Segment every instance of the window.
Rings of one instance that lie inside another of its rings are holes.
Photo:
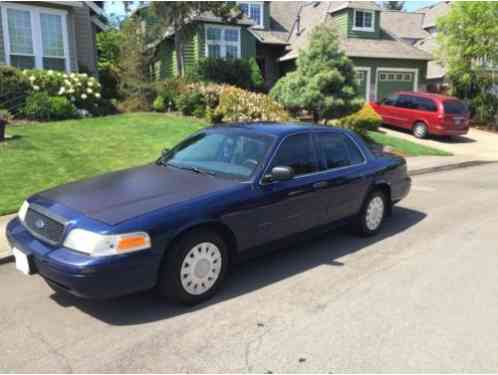
[[[392,95],[388,97],[385,97],[383,100],[382,98],[381,104],[391,106],[395,106],[398,100],[398,95]]]
[[[450,114],[465,115],[469,112],[466,106],[463,102],[455,100],[446,100],[443,102],[444,112],[446,114]]]
[[[407,95],[400,95],[396,103],[396,106],[401,108],[412,109],[417,109],[417,105],[414,97]]]
[[[379,80],[382,81],[390,81],[409,82],[413,81],[413,73],[393,73],[390,72],[386,73],[380,73],[379,76]]]
[[[428,98],[418,97],[413,97],[413,99],[416,105],[416,109],[423,111],[432,112],[437,112],[437,107],[436,103],[432,100]]]
[[[282,142],[271,164],[269,171],[274,167],[279,166],[285,166],[293,168],[294,172],[296,176],[312,173],[317,171],[317,165],[311,138],[309,134],[297,134],[289,137]]]
[[[231,59],[240,58],[241,53],[240,44],[240,28],[215,26],[206,26],[206,56],[213,58],[227,58]]]
[[[248,17],[256,23],[254,24],[260,27],[264,27],[263,16],[263,3],[261,2],[238,2],[238,4],[242,12]]]
[[[15,4],[16,5],[6,5],[0,4],[4,34],[4,41],[7,63],[19,68],[32,68],[62,70],[69,70],[67,38],[66,11]]]
[[[374,11],[370,11],[360,10],[355,9],[354,12],[354,23],[353,30],[362,31],[366,31],[373,32],[374,30]]]
[[[325,162],[324,169],[332,169],[350,166],[362,163],[364,159],[358,148],[347,136],[340,134],[320,134],[318,138],[318,142],[322,157]]]

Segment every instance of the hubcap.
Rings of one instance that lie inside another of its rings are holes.
[[[384,202],[382,198],[377,196],[372,199],[369,204],[367,208],[366,217],[366,225],[369,230],[373,231],[377,229],[381,223],[384,215]]]
[[[420,125],[417,125],[415,129],[415,134],[419,137],[423,137],[425,134],[425,130],[424,126]]]
[[[180,276],[182,285],[185,291],[192,295],[200,295],[210,290],[218,279],[221,272],[222,262],[222,258],[220,250],[215,244],[209,242],[206,242],[195,245],[186,255],[182,263]]]

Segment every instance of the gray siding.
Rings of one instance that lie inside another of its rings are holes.
[[[67,18],[69,48],[70,66],[70,70],[76,72],[79,70],[77,58],[76,36],[75,27],[74,17],[72,13],[73,12],[69,12]]]
[[[5,54],[4,39],[3,32],[2,15],[2,11],[0,8],[0,64],[5,64],[6,59],[5,58]]]
[[[78,65],[80,71],[87,71],[93,74],[96,74],[96,50],[94,30],[90,18],[89,8],[85,7],[75,7],[72,12],[75,28],[76,50]]]

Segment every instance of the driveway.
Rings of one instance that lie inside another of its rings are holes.
[[[462,159],[475,160],[498,160],[498,134],[484,131],[473,128],[470,129],[468,135],[456,137],[450,139],[438,137],[433,137],[421,140],[416,138],[409,132],[392,128],[388,128],[384,126],[382,130],[386,132],[387,134],[425,145],[440,149],[449,152]]]
[[[0,265],[0,371],[60,372],[187,372],[401,372],[494,372],[498,367],[498,256],[496,244],[498,185],[498,168],[494,163],[489,165],[415,177],[412,194],[397,207],[380,236],[370,239],[356,238],[342,231],[336,231],[237,267],[228,279],[227,287],[212,301],[195,309],[173,306],[148,292],[111,301],[95,302],[54,294],[38,276],[27,277],[15,271],[13,264]]]

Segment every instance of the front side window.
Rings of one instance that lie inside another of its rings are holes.
[[[324,169],[333,169],[345,167],[362,163],[364,159],[358,148],[347,136],[340,134],[320,134],[317,138],[320,151],[325,164]]]
[[[374,12],[372,11],[356,10],[354,12],[354,30],[365,31],[374,31]]]
[[[8,43],[5,43],[7,60],[9,64],[22,69],[30,69],[34,68],[43,69],[66,70],[67,62],[67,47],[64,42],[67,35],[65,19],[65,15],[62,11],[52,10],[36,7],[6,6],[2,6],[2,16],[5,17],[3,25],[6,27],[4,33]]]
[[[395,106],[398,100],[398,95],[392,95],[387,97],[386,96],[383,100],[382,98],[381,104],[389,106]]]
[[[240,8],[241,11],[249,18],[254,21],[255,25],[260,26],[258,27],[263,27],[263,3],[261,2],[239,2],[238,4]]]
[[[207,26],[206,31],[206,56],[212,58],[221,58],[234,59],[240,57],[240,28],[231,28],[216,26]]]
[[[297,176],[312,173],[318,171],[313,145],[309,134],[297,134],[289,137],[283,141],[273,159],[269,171],[276,166],[284,166],[293,168],[296,177]]]
[[[264,161],[266,155],[273,141],[272,137],[245,133],[232,133],[228,134],[215,132],[213,133],[205,133],[199,134],[181,143],[160,160],[161,164],[175,168],[197,170],[211,174],[231,176],[237,178],[249,178],[254,172]]]

